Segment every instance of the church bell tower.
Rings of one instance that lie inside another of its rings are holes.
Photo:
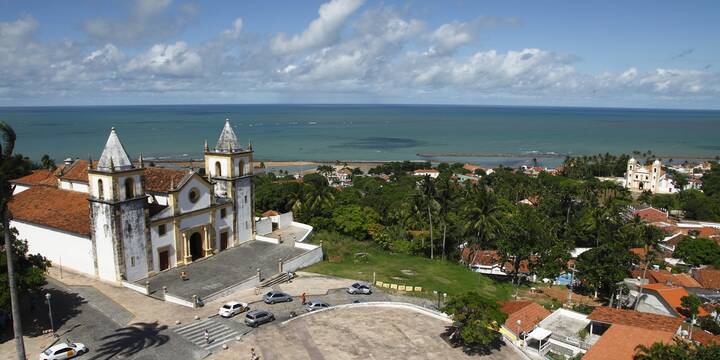
[[[148,202],[143,187],[144,170],[141,159],[139,167],[133,165],[116,133],[115,128],[112,128],[104,149],[98,162],[94,165],[91,160],[88,165],[89,199],[91,210],[91,235],[96,275],[102,279],[112,281],[134,281],[148,276],[148,270],[152,268],[152,257],[148,256],[150,247]]]
[[[241,147],[229,121],[227,118],[219,138],[214,148],[209,148],[207,142],[205,143],[204,154],[206,174],[208,178],[214,185],[216,196],[229,199],[233,204],[234,228],[234,245],[254,239],[254,201],[252,188],[253,184],[253,152],[251,143],[246,149]]]

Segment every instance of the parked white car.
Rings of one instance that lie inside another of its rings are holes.
[[[39,360],[56,360],[69,359],[83,354],[89,351],[85,345],[81,343],[59,343],[47,349],[39,355]]]
[[[221,306],[217,314],[222,317],[228,318],[243,312],[249,310],[249,307],[247,303],[244,303],[235,301],[231,301]]]
[[[348,287],[347,292],[350,294],[371,294],[372,292],[371,286],[365,283],[357,282]]]

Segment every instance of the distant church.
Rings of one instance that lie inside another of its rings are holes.
[[[30,252],[42,254],[58,265],[108,281],[133,281],[147,277],[166,269],[193,262],[255,238],[253,183],[253,146],[241,147],[230,124],[227,120],[216,145],[211,150],[205,142],[204,155],[206,176],[191,171],[146,166],[141,154],[136,164],[131,161],[113,127],[98,161],[74,160],[55,171],[41,170],[15,181],[16,189],[10,207],[13,218],[11,225],[18,230],[20,239],[27,240]]]
[[[650,191],[651,193],[666,194],[673,194],[679,191],[672,180],[662,168],[662,164],[659,160],[655,160],[650,166],[642,166],[636,159],[631,158],[628,162],[625,180],[625,187],[633,191]]]

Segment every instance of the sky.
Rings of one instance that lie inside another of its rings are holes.
[[[0,106],[292,103],[374,103],[568,106],[720,109],[720,1],[637,1],[518,0],[488,1],[473,0],[415,1],[330,0],[200,1],[188,0],[72,1],[0,0]]]

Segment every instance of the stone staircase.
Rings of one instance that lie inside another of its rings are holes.
[[[263,288],[272,287],[272,286],[287,282],[291,279],[292,279],[292,275],[290,273],[286,272],[282,272],[277,274],[276,274],[269,278],[261,282],[258,286],[258,288]]]

